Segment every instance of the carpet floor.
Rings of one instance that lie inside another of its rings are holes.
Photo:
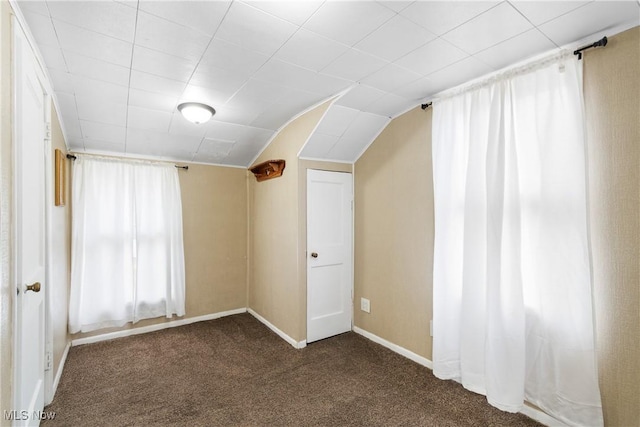
[[[241,314],[146,334],[71,348],[54,401],[44,410],[56,412],[55,419],[42,422],[46,426],[266,426],[539,426],[536,422],[521,414],[510,414],[491,407],[483,396],[467,391],[455,382],[437,380],[429,370],[352,332],[314,343],[301,350],[294,349],[249,314]]]

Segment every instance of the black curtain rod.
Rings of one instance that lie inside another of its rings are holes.
[[[179,165],[175,165],[176,168],[187,170],[189,169],[189,166],[185,165],[183,166]],[[66,157],[67,159],[76,160],[77,158],[76,156],[71,154],[67,154]]]
[[[591,48],[602,47],[606,46],[608,41],[608,40],[606,36],[601,39],[589,45],[582,47],[578,49],[573,52],[574,55],[578,55],[578,60],[582,59],[583,54],[582,52],[586,50]]]
[[[429,103],[421,104],[421,108],[424,110],[425,110],[432,105],[432,102],[427,102]]]

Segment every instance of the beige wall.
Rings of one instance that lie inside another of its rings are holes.
[[[431,109],[423,110],[418,107],[392,121],[355,164],[355,260],[354,325],[410,350],[431,360],[431,340],[429,334],[429,322],[432,316],[433,213],[433,196],[431,154]],[[372,310],[368,314],[360,310],[360,297],[369,298]]]
[[[247,217],[246,169],[193,164],[189,164],[189,170],[179,170],[183,212],[183,233],[185,257],[186,291],[186,313],[184,318],[189,318],[242,308],[246,308]],[[121,328],[111,328],[72,335],[73,339],[99,335],[106,333],[158,324],[179,319],[175,316],[173,319],[159,318],[143,320],[135,324],[128,324]]]
[[[299,185],[300,173],[297,154],[312,132],[328,107],[327,102],[297,118],[280,131],[271,143],[259,157],[255,164],[271,159],[286,159],[286,166],[283,176],[258,183],[249,171],[249,261],[250,265],[248,303],[249,307],[296,341],[304,340],[306,336],[306,308],[304,302],[305,290],[300,280],[300,267],[299,254],[305,250],[300,246],[300,235],[299,212],[300,206]]]
[[[590,217],[593,260],[593,273],[600,383],[606,424],[613,426],[640,426],[640,420],[640,26],[610,38],[606,48],[587,51],[584,58],[584,78],[589,168]]]
[[[68,313],[68,299],[69,293],[71,249],[71,210],[69,160],[65,159],[67,170],[66,192],[67,198],[65,206],[54,206],[51,211],[52,237],[51,245],[54,249],[51,254],[51,278],[49,283],[50,311],[52,347],[53,355],[53,379],[57,375],[65,349],[70,340],[67,327]],[[65,142],[56,111],[52,104],[51,113],[52,147],[51,160],[55,162],[54,150],[59,148],[65,156],[67,151]],[[52,204],[54,199],[52,194]]]
[[[640,26],[610,38],[606,48],[588,51],[584,57],[585,93],[589,167],[590,217],[593,257],[594,297],[596,313],[599,376],[606,426],[640,426],[640,77]],[[428,358],[432,358],[432,341],[429,335],[429,322],[432,312],[433,199],[431,161],[431,112],[415,109],[393,121],[355,164],[356,240],[355,263],[355,325]],[[371,315],[359,311],[359,297],[371,298]]]
[[[11,41],[10,8],[7,1],[0,1],[0,8],[0,411],[12,409],[12,333],[13,327],[12,316],[14,288],[12,284],[11,237],[12,154],[11,142],[12,138],[11,129]],[[0,425],[7,424],[1,417]]]

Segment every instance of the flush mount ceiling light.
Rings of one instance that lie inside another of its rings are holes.
[[[215,113],[215,109],[205,104],[194,102],[186,102],[178,105],[178,109],[185,118],[192,123],[199,124],[207,122]]]

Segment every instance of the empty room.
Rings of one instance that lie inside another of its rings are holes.
[[[0,425],[5,426],[343,426],[640,426],[640,1],[518,1],[0,0]]]

